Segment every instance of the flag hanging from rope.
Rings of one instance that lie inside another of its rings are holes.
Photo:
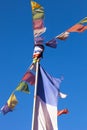
[[[58,110],[57,115],[59,116],[63,114],[68,114],[69,113],[68,109],[61,109],[63,110]]]
[[[27,82],[21,81],[18,86],[17,85],[16,91],[21,91],[22,92],[29,93],[29,91],[28,84],[26,83]]]
[[[15,94],[12,93],[7,102],[4,106],[0,109],[1,111],[4,115],[8,113],[8,112],[12,112],[13,111],[15,107],[18,102],[17,98],[16,98]]]

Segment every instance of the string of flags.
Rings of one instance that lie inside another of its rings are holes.
[[[23,76],[17,87],[15,89],[11,94],[4,106],[0,109],[1,111],[4,115],[8,113],[13,111],[18,103],[18,100],[15,93],[19,91],[28,94],[30,93],[29,89],[29,85],[36,86],[37,86],[37,88],[35,100],[35,113],[34,118],[33,129],[31,130],[43,130],[41,129],[48,130],[58,130],[57,117],[63,114],[67,114],[69,112],[68,109],[57,110],[58,102],[58,98],[66,98],[67,96],[67,94],[62,93],[60,90],[60,86],[63,79],[62,77],[60,78],[56,78],[52,76],[44,70],[44,69],[39,62],[38,75],[37,85],[36,82],[36,71],[37,73],[36,65],[39,61],[40,63],[40,59],[43,58],[43,54],[45,46],[45,45],[50,47],[55,48],[57,47],[57,41],[60,40],[65,40],[69,37],[70,33],[75,32],[79,32],[77,33],[84,32],[86,29],[87,31],[87,17],[86,17],[62,33],[56,36],[49,41],[48,42],[44,42],[44,39],[42,35],[46,32],[46,28],[44,24],[45,13],[44,10],[43,6],[32,0],[31,0],[32,18],[33,26],[34,44],[34,49],[32,59],[32,63],[26,72]]]
[[[33,86],[35,85],[35,69],[34,67],[31,71],[30,67],[26,72],[22,78],[22,79],[16,88],[12,93],[6,103],[1,109],[1,111],[4,115],[8,113],[8,112],[12,112],[18,103],[18,100],[15,94],[17,91],[23,92],[27,94],[31,93],[30,92],[29,89],[29,84]],[[67,96],[67,95],[61,92],[59,88],[58,90],[58,96],[62,98],[66,98]],[[59,87],[62,80],[62,78],[60,79],[56,79],[58,80],[57,83],[58,85],[59,83]]]
[[[6,103],[1,109],[1,111],[4,115],[8,113],[8,112],[12,112],[18,103],[17,97],[16,97],[15,93],[18,91],[23,92],[27,94],[29,94],[30,90],[29,92],[29,88],[28,85],[31,84],[29,85],[34,85],[35,81],[35,75],[31,72],[32,71],[28,69],[26,73],[24,75],[22,79],[16,88],[12,93]]]
[[[51,40],[45,43],[46,45],[50,47],[55,48],[57,47],[57,41],[60,40],[65,40],[69,37],[70,33],[75,32],[79,33],[83,32],[87,30],[87,17],[84,18],[80,21],[68,29],[62,33],[56,36]]]

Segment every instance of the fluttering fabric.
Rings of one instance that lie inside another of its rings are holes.
[[[9,108],[13,110],[16,105],[18,102],[18,101],[14,93],[12,93],[7,102]]]
[[[67,94],[65,94],[61,92],[60,93],[60,88],[59,90],[59,97],[64,98],[68,97],[67,96]]]
[[[47,46],[54,48],[56,48],[58,43],[58,40],[65,40],[69,37],[70,33],[75,32],[85,32],[83,31],[87,30],[87,17],[85,17],[85,18],[81,20],[77,23],[62,33],[56,36],[50,40],[46,42],[44,42],[44,39],[42,36],[43,33],[46,32],[46,27],[44,25],[44,17],[45,19],[44,14],[45,14],[43,6],[42,6],[36,2],[32,0],[31,3],[32,12],[33,28],[34,40],[34,44],[45,44]],[[38,39],[38,41],[35,40]],[[42,39],[43,39],[43,40],[39,40]]]
[[[34,126],[34,130],[58,130],[57,117],[57,109],[58,97],[58,93],[61,81],[61,79],[57,78],[55,78],[51,76],[40,66],[39,71],[38,78],[38,82],[37,93],[36,100],[35,113]]]
[[[69,36],[71,32],[76,32],[80,33],[85,31],[86,29],[87,31],[87,17],[85,17],[85,18],[81,20],[77,23],[62,33],[56,36],[50,40],[44,43],[44,40],[38,40],[42,38],[42,35],[45,31],[46,33],[46,27],[44,25],[44,10],[43,6],[42,6],[36,2],[32,0],[31,3],[32,12],[33,26],[34,40],[34,44],[43,44],[43,43],[47,46],[54,48],[58,47],[57,46],[58,40],[66,40]],[[37,43],[36,41],[35,38],[36,39],[38,39]]]
[[[34,40],[35,41],[35,45],[40,44],[38,45],[42,45],[44,43],[44,39],[41,37],[35,37]]]
[[[32,16],[33,20],[39,19],[43,19],[44,17],[44,9],[41,5],[34,1],[31,1],[32,13],[33,18]]]
[[[39,38],[40,39],[43,37],[41,35],[46,31],[46,27],[44,25],[44,10],[43,6],[42,6],[36,2],[32,0],[31,2],[32,14],[33,26],[34,40],[34,44],[41,44],[44,42],[42,41],[41,43],[41,39],[39,42]],[[35,37],[36,38],[39,37],[38,40],[38,42],[35,41]]]
[[[24,75],[22,79],[22,81],[26,81],[27,82],[31,85],[34,85],[35,83],[35,76],[31,71],[27,71]]]
[[[70,33],[66,31],[60,34],[61,35],[56,36],[56,39],[65,40],[68,38]]]
[[[35,113],[35,119],[34,130],[58,130],[57,117],[57,108],[58,96],[62,97],[60,98],[65,98],[67,95],[60,92],[59,86],[60,88],[61,79],[55,78],[51,76],[40,66],[39,68],[39,72],[38,83],[36,100]],[[43,33],[46,32],[46,28],[44,25],[44,8],[39,4],[33,1],[31,1],[32,13],[33,26],[34,42],[35,46],[36,46],[33,54],[33,58],[38,57],[38,58],[42,57],[42,53],[44,49],[43,47],[44,39],[42,36]],[[13,111],[18,102],[18,101],[15,95],[15,92],[19,91],[27,93],[29,93],[29,91],[28,84],[33,85],[35,85],[35,74],[31,72],[31,69],[26,72],[16,88],[11,95],[4,106],[1,108],[1,112],[4,114],[5,114],[9,112]],[[70,31],[65,31],[65,32],[55,37],[51,40],[46,43],[46,45],[51,47],[56,48],[57,46],[57,41],[58,39],[63,40],[67,39],[70,33]],[[78,24],[82,24],[87,22],[87,18],[85,19]],[[36,56],[37,55],[39,56]]]
[[[21,81],[18,86],[17,85],[16,91],[21,91],[22,92],[29,93],[29,91],[28,84],[26,83],[27,82]]]
[[[15,93],[19,91],[22,92],[29,94],[30,93],[29,89],[28,84],[33,85],[35,84],[35,72],[32,68],[32,70],[28,69],[26,73],[24,75],[22,79],[16,88],[10,96],[6,103],[3,107],[1,107],[0,111],[2,111],[0,112],[4,114],[4,115],[8,113],[8,112],[12,112],[17,104],[18,102],[17,97],[16,99]]]
[[[46,30],[46,27],[44,27],[40,29],[35,29],[34,32],[34,37],[38,37],[43,34]]]
[[[45,44],[49,46],[50,47],[55,48],[58,46],[57,45],[57,40],[65,40],[69,37],[70,33],[74,32],[78,32],[79,33],[83,32],[87,30],[87,17],[86,17],[80,21],[68,29],[62,33],[53,38],[54,39],[55,39],[55,43],[55,47],[54,46],[54,40],[52,40],[51,40],[47,42]],[[50,42],[50,41],[51,41],[51,45]]]
[[[68,109],[61,109],[63,110],[58,110],[57,115],[59,116],[63,114],[68,114],[69,113]]]
[[[3,112],[3,115],[7,114],[8,112],[12,112],[12,109],[8,107],[8,106],[7,102],[0,110],[2,114]]]
[[[18,101],[14,93],[12,93],[7,102],[1,109],[1,111],[4,115],[8,113],[8,112],[12,112],[13,111],[15,107],[18,102]]]
[[[33,21],[33,25],[34,29],[42,29],[44,26],[43,20],[41,19],[37,19]]]
[[[87,28],[87,26],[85,26],[81,24],[77,23],[79,24],[77,24],[73,26],[66,31],[71,32],[82,32],[86,30]]]
[[[53,47],[51,48],[56,48],[57,46],[57,42],[56,38],[53,38],[53,39],[47,42],[46,41],[46,46]]]

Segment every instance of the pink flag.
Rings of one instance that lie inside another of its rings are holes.
[[[33,25],[34,31],[36,29],[40,29],[44,27],[43,20],[41,19],[35,19],[37,20],[33,20]]]

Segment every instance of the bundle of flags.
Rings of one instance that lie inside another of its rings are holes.
[[[87,17],[84,18],[80,21],[68,29],[62,33],[56,36],[51,40],[45,43],[46,45],[50,47],[55,48],[57,47],[57,40],[65,40],[69,37],[70,33],[75,32],[76,32],[80,33],[85,31],[86,29],[87,31]]]
[[[66,109],[58,111],[57,109],[58,97],[65,98],[66,98],[67,95],[60,92],[60,84],[62,80],[61,78],[55,78],[50,75],[40,66],[39,67],[38,77],[37,90],[36,98],[35,113],[34,126],[34,130],[48,129],[55,130],[53,129],[57,130],[58,129],[57,120],[57,116],[61,115],[62,114],[67,114],[68,112],[68,110]],[[35,50],[34,51],[33,58],[37,57],[36,56],[36,54],[38,58],[42,57],[42,53],[44,49],[42,45],[44,41],[42,34],[46,31],[46,27],[44,25],[44,8],[39,4],[32,0],[31,0],[32,14],[33,23],[34,37]],[[1,112],[5,115],[6,114],[13,111],[18,103],[18,100],[15,93],[19,91],[22,92],[30,94],[29,93],[29,84],[31,85],[35,85],[35,76],[36,72],[34,65],[33,68],[29,68],[22,78],[15,90],[12,93],[8,99],[5,105],[1,108]],[[56,47],[56,38],[60,38],[59,37],[60,36],[55,36],[57,37],[53,39],[46,43],[47,46]],[[69,32],[66,32],[65,35],[61,38],[59,39],[63,39],[64,40],[69,34]]]
[[[53,77],[49,74],[39,65],[38,77],[37,84],[36,98],[35,107],[35,113],[33,130],[58,130],[57,117],[63,114],[67,114],[69,112],[68,109],[57,110],[58,102],[58,97],[65,98],[68,96],[60,91],[60,85],[62,81],[62,78],[57,78]],[[43,43],[47,46],[54,48],[58,47],[57,46],[57,40],[64,40],[68,38],[71,32],[85,32],[83,31],[87,30],[87,17],[86,17],[68,29],[62,33],[56,36],[51,40],[47,42],[44,43],[44,39],[42,36],[42,34],[46,31],[46,27],[44,25],[44,9],[41,5],[36,2],[32,0],[31,1],[32,15],[33,25],[34,43],[35,49],[34,47],[33,59],[33,63],[35,63],[38,61],[34,58],[36,58],[38,59],[42,57],[44,49]],[[37,64],[34,64],[31,68],[31,65],[24,75],[16,88],[12,93],[9,98],[5,104],[1,109],[1,111],[4,115],[8,113],[8,112],[12,112],[15,108],[18,102],[17,98],[15,94],[15,93],[19,91],[30,94],[29,93],[29,84],[35,86],[35,82],[36,70],[35,65]]]
[[[62,81],[62,78],[57,78],[53,77],[49,74],[39,65],[38,80],[37,84],[37,88],[35,108],[34,127],[34,129],[32,130],[43,130],[41,129],[48,130],[58,130],[57,117],[63,114],[67,114],[69,112],[68,109],[64,109],[60,110],[57,109],[58,103],[58,97],[65,98],[68,96],[60,91],[60,85]],[[54,48],[58,47],[57,46],[57,40],[65,40],[69,37],[70,33],[75,32],[80,33],[85,31],[86,29],[87,31],[87,17],[86,17],[62,33],[56,36],[52,39],[49,41],[44,43],[44,39],[42,36],[42,34],[46,31],[46,27],[44,25],[44,10],[43,6],[32,0],[31,0],[32,14],[33,25],[34,43],[34,47],[35,45],[33,56],[34,60],[33,63],[35,63],[36,63],[35,58],[40,59],[38,58],[42,57],[44,48],[43,45],[46,44],[44,45]],[[18,102],[18,100],[15,93],[19,91],[30,94],[29,93],[29,84],[35,86],[35,82],[36,70],[35,66],[31,67],[33,68],[29,67],[29,68],[24,75],[16,88],[12,93],[5,104],[1,109],[1,111],[4,115],[8,113],[8,112],[12,112],[15,108]],[[37,64],[33,64],[35,65]]]
[[[33,26],[34,38],[34,44],[37,45],[38,44],[42,44],[44,40],[43,39],[41,35],[46,31],[46,27],[44,25],[44,9],[41,5],[36,2],[32,0],[31,1],[32,15],[33,22]]]

